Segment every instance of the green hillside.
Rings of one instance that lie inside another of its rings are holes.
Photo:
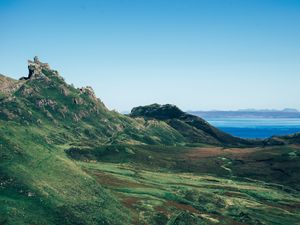
[[[163,122],[155,121],[136,120],[109,110],[105,106],[94,94],[93,90],[89,87],[83,88],[76,88],[67,84],[57,71],[50,69],[48,65],[35,60],[34,62],[29,62],[29,76],[18,81],[1,75],[0,106],[0,166],[1,170],[0,223],[17,224],[56,224],[60,223],[65,224],[125,224],[127,220],[126,209],[122,206],[90,176],[64,154],[65,149],[74,146],[97,146],[105,144],[149,144],[180,145],[184,144],[184,139],[180,134]]]
[[[169,104],[165,105],[153,104],[152,105],[144,106],[137,107],[132,109],[130,116],[135,118],[136,117],[141,117],[147,119],[154,119],[165,122],[185,137],[187,143],[204,143],[216,145],[227,146],[236,146],[255,145],[260,143],[258,142],[252,141],[239,138],[235,137],[220,130],[214,127],[204,120],[199,117],[186,113],[182,111],[177,107]]]
[[[298,135],[258,141],[246,140],[234,137],[219,130],[200,118],[185,113],[173,105],[152,105],[133,109],[129,117],[107,109],[103,103],[96,97],[91,87],[76,88],[66,83],[59,73],[36,58],[28,64],[29,76],[16,80],[0,75],[0,225],[29,224],[82,224],[124,225],[129,224],[150,225],[239,224],[296,224],[300,219],[300,206],[299,180],[297,175],[300,171]]]

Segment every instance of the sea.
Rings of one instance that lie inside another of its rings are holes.
[[[245,138],[267,138],[273,136],[278,136],[292,134],[300,131],[300,118],[221,118],[206,118],[207,121],[214,126],[234,136]]]

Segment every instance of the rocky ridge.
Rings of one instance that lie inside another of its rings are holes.
[[[16,122],[22,124],[44,126],[54,124],[67,132],[79,142],[82,138],[89,141],[92,136],[95,143],[114,143],[159,144],[163,143],[169,145],[180,144],[184,143],[184,139],[180,134],[163,122],[154,121],[136,120],[113,111],[108,110],[101,100],[97,98],[93,89],[89,85],[88,87],[76,88],[72,85],[67,84],[57,71],[50,68],[48,64],[41,62],[36,56],[33,61],[29,60],[28,65],[29,72],[28,77],[22,78],[18,81],[13,80],[11,84],[18,84],[19,87],[10,92],[10,97],[4,97],[0,102],[0,119]],[[9,78],[2,78],[8,81]]]

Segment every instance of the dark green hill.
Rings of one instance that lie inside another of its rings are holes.
[[[174,105],[166,104],[168,105],[151,104],[153,105],[143,106],[137,107],[132,109],[130,116],[134,118],[141,117],[146,119],[154,119],[166,122],[169,125],[185,137],[187,143],[203,143],[215,145],[239,146],[248,145],[254,145],[259,143],[259,142],[247,140],[235,137],[224,132],[216,128],[201,118],[184,112]]]
[[[41,63],[37,58],[33,61],[29,61],[29,76],[16,80],[0,75],[0,224],[130,224],[126,209],[106,190],[79,166],[66,156],[65,149],[72,147],[88,147],[106,144],[136,144],[183,145],[185,140],[178,132],[163,122],[152,120],[134,119],[109,110],[105,106],[95,95],[91,87],[77,88],[67,84],[57,71],[53,70],[46,64]]]
[[[264,140],[264,144],[267,145],[292,145],[290,144],[296,145],[300,145],[300,133],[294,133],[296,134],[292,134],[283,136],[274,136],[270,138]]]

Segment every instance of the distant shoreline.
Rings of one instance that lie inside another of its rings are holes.
[[[201,117],[205,119],[216,118],[300,118],[300,112],[298,111],[273,111],[269,110],[271,111],[188,111],[188,113]]]
[[[202,111],[200,112],[189,112],[200,117],[201,117],[209,122],[209,123],[225,132],[237,137],[244,138],[269,138],[273,136],[278,136],[287,135],[295,133],[300,132],[300,113],[282,112],[249,112],[217,111]]]

